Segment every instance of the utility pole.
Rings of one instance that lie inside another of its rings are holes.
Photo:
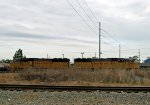
[[[141,56],[141,51],[140,48],[138,52],[139,56],[139,64],[140,66]],[[139,69],[140,71],[140,67],[139,65]]]
[[[64,54],[62,54],[63,60],[64,58]]]
[[[141,58],[141,53],[140,48],[138,54],[139,52],[139,64],[141,59],[140,56]]]
[[[101,59],[101,53],[102,55],[101,50],[101,22],[99,22],[99,59]]]
[[[84,52],[81,52],[82,56],[82,60],[83,58]]]
[[[121,44],[119,44],[119,58],[121,58]]]
[[[48,52],[47,54],[47,60],[48,58]]]
[[[95,59],[96,57],[96,51],[95,53]]]

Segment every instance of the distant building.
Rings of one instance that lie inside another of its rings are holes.
[[[150,63],[150,58],[149,58],[145,60],[144,59],[144,63]]]
[[[141,63],[141,68],[150,68],[150,58],[146,58],[148,59],[144,60],[144,63]]]

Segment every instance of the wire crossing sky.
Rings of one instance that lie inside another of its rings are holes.
[[[141,56],[144,59],[149,56],[150,56],[148,52],[150,51],[149,47],[150,41],[149,42],[150,37],[149,32],[150,34],[149,26],[150,28],[150,1],[147,0],[60,0],[12,0],[0,0],[0,59],[7,58],[12,58],[15,51],[21,48],[27,57],[35,57],[46,58],[47,53],[52,57],[62,57],[63,52],[67,58],[74,58],[81,57],[81,52],[85,52],[84,57],[91,57],[95,56],[95,52],[98,52],[98,22],[100,21],[102,24],[102,41],[102,57],[118,57],[118,52],[119,42],[122,46],[122,57],[127,57],[131,56],[138,55],[138,50],[141,49]],[[67,1],[71,4],[70,5],[66,2]],[[123,51],[127,49],[129,51]],[[72,7],[75,9],[73,11]],[[146,49],[142,49],[143,48],[148,48]],[[134,49],[136,50],[129,50]],[[70,53],[75,52],[77,53]]]

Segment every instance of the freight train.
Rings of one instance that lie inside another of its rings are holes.
[[[80,58],[74,59],[74,65],[72,66],[70,66],[70,60],[66,58],[62,59],[61,58],[49,59],[30,58],[23,58],[25,59],[20,59],[13,61],[10,65],[10,69],[13,70],[18,70],[23,69],[21,70],[32,69],[67,69],[72,68],[76,70],[84,70],[89,69],[93,70],[106,69],[128,69],[126,70],[134,69],[138,69],[140,68],[140,64],[135,62],[132,60],[121,58],[115,58],[99,59],[84,58],[82,59]]]

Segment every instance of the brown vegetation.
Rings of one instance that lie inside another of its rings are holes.
[[[0,74],[0,82],[2,83],[6,83],[33,84],[37,84],[56,85],[82,85],[104,86],[148,86],[150,83],[150,71],[129,70],[25,70],[27,71],[22,71],[15,73],[4,73]]]

